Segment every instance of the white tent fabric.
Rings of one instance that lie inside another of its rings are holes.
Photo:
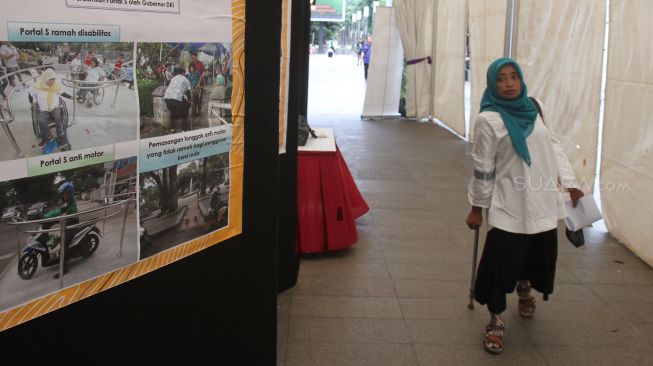
[[[535,0],[520,0],[519,5],[516,48],[516,59],[522,67],[530,95],[542,100],[548,112],[545,118],[546,125],[558,135],[585,193],[592,190],[595,176],[603,53],[602,52],[605,34],[605,0],[588,0],[578,1],[556,0],[543,1]]]
[[[404,51],[406,61],[432,56],[433,26],[433,0],[398,0],[396,4],[396,15]],[[408,118],[425,118],[430,114],[431,96],[431,66],[428,62],[424,61],[408,67],[406,94],[406,113]]]
[[[434,84],[432,90],[433,101],[431,114],[460,135],[465,136],[464,98],[464,81],[465,77],[464,60],[466,24],[466,2],[458,0],[437,0],[437,18],[434,25],[436,38],[434,54]]]
[[[398,116],[399,104],[403,66],[403,50],[396,20],[394,8],[388,7],[377,7],[374,26],[372,56],[370,61],[363,113],[362,118],[368,118],[386,116]]]
[[[602,205],[607,226],[611,234],[622,242],[647,263],[653,267],[653,252],[651,218],[653,214],[653,132],[653,64],[651,57],[653,50],[651,39],[653,32],[653,2],[649,0],[612,0],[610,14],[609,65],[607,75],[603,152],[601,173]]]
[[[473,140],[473,127],[479,112],[481,99],[486,86],[486,72],[491,62],[503,56],[504,52],[505,30],[507,7],[507,1],[485,0],[469,0],[470,61],[471,101],[469,140]]]

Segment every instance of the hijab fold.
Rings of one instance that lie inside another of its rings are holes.
[[[510,58],[500,58],[493,62],[489,67],[487,73],[487,86],[482,99],[480,112],[491,111],[499,113],[507,129],[513,145],[516,151],[530,167],[531,160],[526,139],[532,132],[534,128],[534,123],[538,115],[538,112],[536,107],[528,96],[527,87],[525,83],[521,69],[517,62]],[[516,99],[505,99],[500,96],[496,89],[497,78],[502,68],[508,65],[514,66],[518,73],[522,84],[521,94]]]
[[[36,79],[35,89],[42,91],[47,93],[47,99],[48,109],[52,108],[55,101],[55,97],[61,89],[61,85],[56,82],[51,86],[47,85],[48,80],[55,78],[55,72],[51,69],[48,68],[43,72],[41,76]]]

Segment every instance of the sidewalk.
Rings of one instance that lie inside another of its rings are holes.
[[[361,85],[345,80],[355,80],[358,71],[353,68],[333,79],[324,73],[329,69],[313,67],[326,62],[312,55],[309,111],[311,126],[334,128],[337,142],[355,180],[370,207],[370,213],[357,220],[359,242],[347,251],[302,257],[298,285],[278,296],[278,365],[312,365],[653,365],[653,270],[597,226],[586,232],[586,247],[576,249],[569,244],[560,229],[558,267],[555,290],[547,303],[537,294],[538,307],[534,319],[523,319],[518,316],[516,295],[509,296],[509,309],[504,315],[506,323],[505,352],[498,356],[487,354],[482,347],[483,328],[489,319],[487,310],[479,305],[473,310],[467,309],[474,235],[463,223],[469,208],[466,197],[466,187],[472,168],[468,154],[470,146],[436,125],[399,120],[360,121],[358,114],[344,114],[358,109],[358,104],[328,107],[329,99],[314,99],[326,90],[345,90],[349,93],[360,93]],[[483,226],[481,244],[487,228]]]
[[[148,234],[153,237],[165,231],[176,227],[180,225],[188,209],[187,205],[180,208],[176,214],[171,214],[160,217],[151,218],[143,222],[143,226],[147,229]]]
[[[208,217],[209,216],[210,208],[210,195],[208,195],[204,197],[199,199],[198,204],[200,211],[204,218]]]

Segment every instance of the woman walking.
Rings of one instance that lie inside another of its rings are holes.
[[[472,154],[474,173],[469,185],[468,197],[472,208],[465,223],[471,228],[482,225],[482,208],[489,209],[488,222],[490,227],[480,262],[475,287],[475,300],[489,308],[490,316],[483,343],[488,352],[497,354],[502,352],[505,326],[500,314],[506,309],[506,294],[518,290],[520,316],[530,318],[535,313],[535,299],[531,294],[531,288],[541,292],[545,301],[553,291],[557,256],[557,232],[558,220],[566,216],[561,190],[568,192],[575,206],[583,192],[578,187],[574,172],[557,139],[547,128],[542,118],[541,103],[528,97],[527,88],[519,65],[513,59],[501,58],[491,64],[487,72],[487,85],[481,104],[481,111],[475,124]]]

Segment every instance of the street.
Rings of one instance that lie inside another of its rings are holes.
[[[103,232],[98,249],[89,259],[73,259],[68,263],[69,271],[64,277],[64,286],[68,286],[120,268],[137,261],[138,246],[135,210],[133,203],[129,205],[122,250],[122,256],[120,256],[120,241],[124,217],[122,207],[110,208],[106,214],[119,213],[107,220],[105,225],[100,221],[95,225]],[[0,258],[5,258],[0,269],[0,312],[9,308],[59,289],[59,282],[51,277],[60,270],[58,265],[42,268],[40,262],[35,274],[30,280],[24,280],[19,277],[17,271],[18,258],[16,254],[17,248],[15,228],[3,223],[0,227]],[[80,222],[90,219],[104,216],[103,210],[80,216]],[[80,201],[78,205],[80,212],[100,205],[97,203]],[[21,234],[21,249],[25,246],[29,234]]]
[[[362,115],[366,84],[364,77],[364,69],[363,64],[357,65],[357,57],[352,54],[341,55],[337,54],[330,58],[323,54],[310,55],[310,80],[309,99],[308,103],[311,107],[309,113],[309,123],[318,115],[320,120],[336,120],[345,116],[358,116]]]
[[[137,139],[138,118],[137,113],[137,100],[135,91],[129,89],[124,82],[118,90],[115,108],[112,107],[116,86],[112,85],[104,89],[104,98],[101,104],[97,105],[93,104],[90,108],[85,105],[64,98],[68,109],[69,119],[72,124],[68,129],[68,136],[73,150],[105,145]],[[11,102],[11,107],[16,119],[9,126],[16,139],[19,146],[27,157],[42,155],[42,151],[38,146],[40,139],[33,131],[30,104],[28,98],[28,89],[22,87],[14,93]],[[0,131],[0,161],[15,159],[16,152],[10,143],[6,133]],[[69,69],[69,65],[57,64],[55,66],[57,81],[61,83],[61,79],[65,77]],[[61,91],[73,95],[72,88],[62,85]],[[22,75],[24,81],[28,78],[27,74]],[[73,118],[73,104],[76,111]],[[26,83],[31,86],[33,82]]]

